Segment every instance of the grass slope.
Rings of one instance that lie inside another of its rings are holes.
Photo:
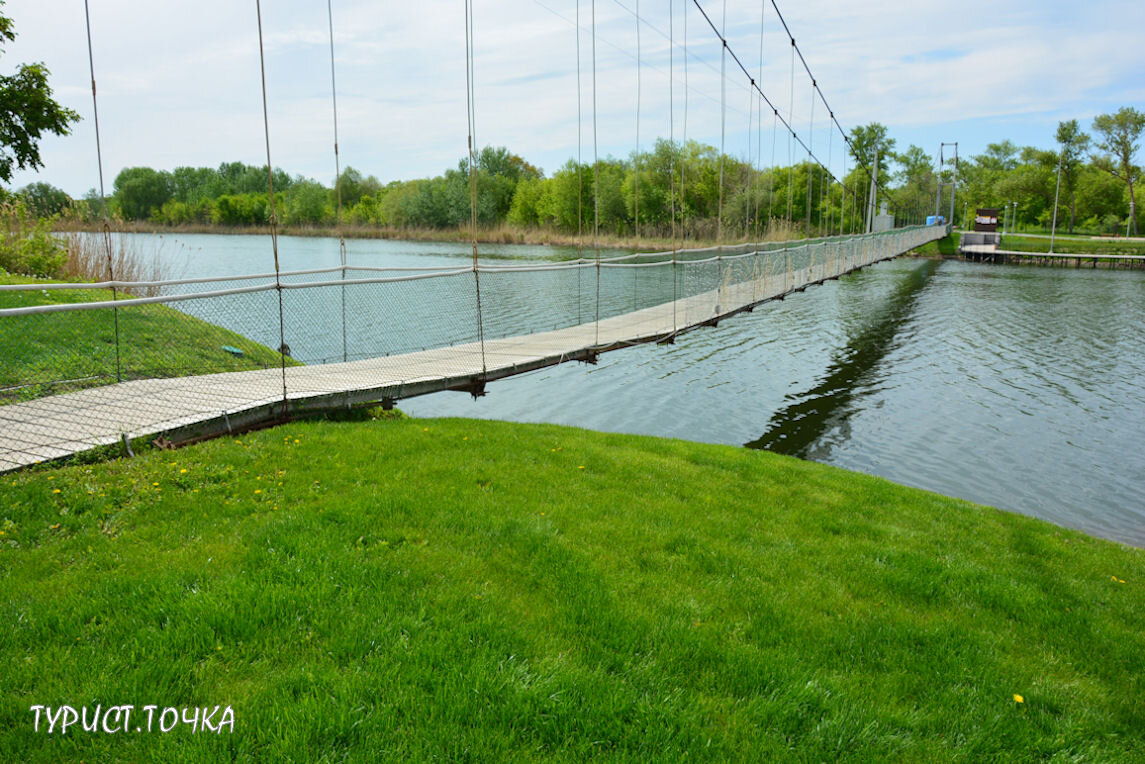
[[[1078,254],[1137,255],[1145,255],[1145,242],[1113,238],[1091,237],[1071,237],[1059,236],[1055,245],[1055,252]],[[1026,237],[1016,234],[1009,234],[1002,237],[1000,248],[1008,250],[1035,253],[1049,253],[1050,237]]]
[[[13,387],[7,394],[0,390],[0,403],[102,384],[116,382],[116,317],[111,310],[67,312],[0,318],[0,388]],[[230,331],[162,305],[144,305],[118,311],[120,362],[123,379],[165,377],[264,368],[281,364],[279,353]],[[32,292],[0,292],[0,308],[95,301],[106,298],[106,293],[87,290],[45,290]],[[33,279],[0,274],[0,284],[39,283]],[[222,348],[226,344],[243,350],[243,357],[235,357]]]
[[[1145,559],[1142,552],[1037,521],[821,465],[744,449],[494,422],[401,419],[358,423],[304,422],[112,463],[41,470],[3,477],[0,496],[0,760],[518,761],[1033,760],[1142,761],[1145,757]],[[232,706],[234,734],[153,733],[33,733],[30,705]]]

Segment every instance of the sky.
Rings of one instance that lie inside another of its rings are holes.
[[[807,157],[777,122],[785,119],[818,160],[839,176],[844,169],[840,138],[793,50],[772,3],[706,0],[475,0],[473,11],[474,102],[477,145],[505,146],[550,174],[570,158],[621,157],[665,137],[697,139],[762,167]],[[1076,118],[1090,131],[1093,117],[1128,105],[1145,111],[1145,4],[1138,0],[1095,0],[1085,5],[1047,0],[980,1],[884,0],[878,4],[775,0],[831,110],[843,129],[880,121],[901,150],[914,143],[934,156],[941,142],[957,142],[961,158],[981,153],[993,141],[1052,148],[1058,121]],[[217,166],[226,161],[267,164],[255,0],[89,0],[104,184],[110,193],[116,175],[125,167]],[[437,175],[456,164],[467,152],[465,5],[461,0],[406,2],[331,0],[340,162],[384,182]],[[264,0],[261,10],[272,165],[331,185],[336,172],[328,4],[320,0]],[[84,8],[82,0],[7,0],[1,12],[12,18],[18,38],[0,53],[0,74],[12,74],[20,63],[44,62],[57,100],[83,117],[68,136],[43,138],[40,172],[18,171],[9,187],[44,180],[77,197],[100,185]],[[779,113],[758,98],[703,16],[702,7]]]

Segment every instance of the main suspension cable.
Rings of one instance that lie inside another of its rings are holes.
[[[466,89],[468,146],[469,159],[468,168],[470,191],[470,229],[472,252],[472,265],[475,283],[476,321],[481,354],[482,374],[483,379],[487,371],[485,353],[480,285],[480,277],[477,232],[477,204],[475,136],[475,73],[474,68],[472,4],[470,0],[465,1]]]
[[[277,241],[277,220],[273,182],[273,168],[270,146],[264,47],[261,19],[261,0],[256,0],[256,10],[258,27],[262,100],[264,119],[264,133],[267,161],[270,220],[272,247],[275,270],[275,287],[278,299],[280,338],[279,353],[280,357],[283,397],[283,415],[288,414],[288,397],[285,360],[289,350],[285,338],[285,330],[283,297]]]
[[[114,281],[115,277],[111,243],[110,220],[106,200],[99,125],[93,50],[88,0],[85,0],[84,5],[92,91],[93,115],[96,143],[101,205],[103,221],[102,230],[106,252],[109,281]],[[119,333],[118,308],[113,308],[113,314],[116,360],[116,382],[122,382],[122,376]],[[112,290],[113,303],[118,300],[117,290],[113,285]]]
[[[335,225],[339,240],[339,256],[342,269],[342,281],[346,280],[347,253],[344,233],[342,227],[342,177],[340,167],[338,128],[338,116],[336,93],[334,38],[334,30],[332,16],[332,0],[328,0],[328,13],[330,48],[331,80],[335,169],[335,187],[337,200]],[[344,283],[341,287],[342,332],[343,346],[343,362],[348,360],[347,322],[346,307],[346,287]]]

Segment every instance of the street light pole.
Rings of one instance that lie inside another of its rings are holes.
[[[1056,223],[1060,191],[1062,160],[1064,153],[1064,147],[1059,157],[1059,161],[1057,171],[1057,182],[1056,186],[1054,207],[1053,220],[1051,232],[1051,239],[1049,251],[1051,255],[1054,251],[1054,245],[1056,233]]]

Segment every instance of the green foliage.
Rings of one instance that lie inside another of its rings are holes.
[[[851,130],[850,136],[849,153],[859,167],[867,168],[866,178],[870,178],[869,170],[874,162],[876,146],[878,151],[878,168],[879,182],[884,184],[884,178],[889,175],[889,163],[895,155],[894,150],[896,140],[888,137],[887,127],[877,122],[862,126],[857,126]]]
[[[70,133],[70,125],[81,118],[75,111],[61,106],[52,98],[52,90],[48,83],[49,70],[40,63],[21,65],[15,75],[0,75],[0,181],[9,182],[15,169],[36,169],[42,167],[38,144],[44,134],[66,135]],[[0,52],[4,43],[16,40],[12,20],[0,13]]]
[[[159,209],[173,196],[173,185],[171,173],[163,171],[157,171],[149,167],[133,167],[123,169],[117,176],[113,184],[115,198],[124,217],[133,220],[148,220],[154,211]]]
[[[1096,147],[1108,155],[1101,158],[1101,166],[1127,184],[1130,219],[1129,229],[1134,235],[1138,230],[1136,212],[1134,184],[1140,177],[1141,169],[1132,163],[1137,150],[1140,137],[1145,128],[1145,114],[1131,107],[1123,107],[1115,113],[1099,115],[1094,119],[1094,128],[1100,135],[1100,139],[1096,143]]]
[[[328,189],[316,181],[301,179],[294,182],[284,194],[285,200],[282,212],[282,221],[288,225],[305,226],[315,226],[334,222],[334,208]],[[261,198],[266,199],[265,193]]]
[[[23,200],[17,198],[0,206],[0,218],[3,222],[0,232],[0,271],[38,277],[56,277],[67,261],[66,247],[61,240],[53,236],[51,230],[55,217],[37,217],[31,214]]]
[[[1081,130],[1078,120],[1060,121],[1055,137],[1059,145],[1059,158],[1061,170],[1061,185],[1064,197],[1068,202],[1068,232],[1073,233],[1076,215],[1076,192],[1084,155],[1090,143],[1090,137]]]
[[[72,204],[72,200],[66,192],[45,182],[33,182],[16,193],[24,199],[30,213],[37,217],[47,217],[61,214],[68,210]]]

